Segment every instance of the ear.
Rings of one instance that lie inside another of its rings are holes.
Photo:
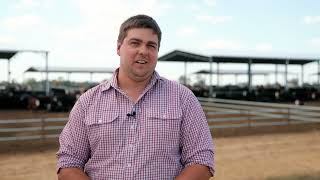
[[[119,42],[117,42],[117,53],[120,57],[120,51],[121,43]]]

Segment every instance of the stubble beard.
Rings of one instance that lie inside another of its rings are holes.
[[[150,79],[150,78],[152,75],[154,71],[154,68],[153,70],[149,70],[148,72],[148,70],[144,72],[139,72],[133,69],[132,69],[130,73],[131,74],[131,78],[136,81],[139,82],[146,81],[144,80]]]

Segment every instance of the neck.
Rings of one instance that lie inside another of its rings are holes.
[[[146,87],[150,81],[152,76],[151,76],[146,79],[139,81],[133,79],[127,76],[119,70],[119,72],[117,78],[118,82],[118,86],[134,101],[136,101],[140,95]]]

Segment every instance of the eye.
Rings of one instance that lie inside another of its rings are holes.
[[[131,41],[130,44],[130,45],[137,46],[139,45],[139,42],[135,41]]]
[[[149,44],[148,47],[155,49],[157,49],[157,46],[154,44]]]

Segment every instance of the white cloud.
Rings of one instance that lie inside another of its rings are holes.
[[[95,37],[99,38],[104,37],[109,39],[117,36],[120,25],[124,20],[133,15],[140,14],[145,14],[153,16],[157,21],[157,17],[164,15],[172,8],[172,5],[167,3],[161,3],[160,1],[152,0],[142,0],[133,2],[129,1],[101,0],[90,1],[84,0],[73,0],[74,5],[78,7],[82,15],[84,20],[83,27],[79,27],[83,31],[90,32],[90,38]]]
[[[253,49],[260,52],[267,52],[272,50],[273,49],[271,44],[265,43],[260,43],[262,44],[257,44],[255,48]]]
[[[10,17],[6,19],[4,19],[1,23],[0,21],[0,25],[6,28],[13,29],[21,28],[20,29],[27,27],[33,27],[42,23],[42,19],[38,16],[37,16],[30,14],[27,14],[23,15],[14,17]]]
[[[306,16],[303,18],[303,22],[307,24],[318,24],[319,23],[320,25],[320,16]]]
[[[311,45],[315,46],[320,47],[320,37],[316,38],[314,38],[309,41]]]
[[[6,45],[15,43],[16,41],[16,39],[12,37],[6,36],[1,36],[0,38],[0,42],[1,46],[2,44]]]
[[[241,43],[233,41],[224,40],[218,39],[219,40],[214,40],[208,41],[205,43],[203,48],[207,49],[211,49],[226,50],[241,50],[245,49],[245,46]]]
[[[54,31],[54,39],[62,39],[68,42],[86,42],[86,44],[92,43],[93,47],[97,44],[109,44],[115,46],[118,33],[120,25],[124,20],[133,15],[140,14],[146,14],[154,17],[157,21],[157,17],[164,15],[174,6],[171,4],[156,0],[141,0],[132,2],[128,0],[127,1],[109,0],[94,0],[90,1],[86,0],[71,0],[69,4],[79,10],[81,17],[78,17],[81,19],[81,23],[76,26],[68,27],[57,27]]]
[[[194,27],[188,26],[190,27],[183,27],[177,30],[177,33],[176,31],[177,36],[184,37],[191,37],[195,35],[198,31],[198,29]]]
[[[40,5],[40,1],[32,0],[22,0],[18,2],[15,6],[16,9],[28,9],[32,8],[37,7]]]
[[[199,15],[195,17],[197,18],[196,19],[200,21],[209,23],[213,24],[217,24],[226,23],[232,21],[233,17],[231,16],[219,16],[203,15]]]
[[[188,3],[190,4],[186,4],[185,6],[187,10],[192,10],[190,11],[196,12],[201,11],[201,8],[199,4],[193,3]]]
[[[95,0],[91,1],[83,0],[74,0],[75,6],[79,7],[81,12],[86,16],[94,18],[99,18],[97,17],[105,18],[109,19],[109,18],[117,20],[118,18],[122,18],[130,16],[136,14],[140,14],[142,13],[154,16],[159,16],[164,15],[173,8],[173,5],[169,3],[158,1],[160,0],[140,0],[132,2],[133,1],[128,1],[106,0]]]
[[[83,0],[70,0],[72,6],[79,10],[81,17],[81,23],[76,26],[50,28],[52,29],[54,42],[52,46],[53,51],[52,56],[59,56],[60,59],[70,59],[74,62],[68,62],[71,64],[77,61],[78,65],[82,66],[86,64],[88,59],[95,65],[101,64],[112,67],[118,65],[116,50],[116,42],[120,25],[124,20],[133,15],[140,14],[146,14],[152,16],[157,20],[157,17],[167,14],[165,13],[172,8],[171,4],[153,0],[149,1],[145,0],[135,1],[137,2],[125,1],[95,0],[91,1]]]
[[[53,3],[53,0],[21,0],[17,2],[14,7],[19,10],[26,10],[36,8],[46,8],[50,7]]]
[[[250,44],[248,43],[238,41],[222,39],[213,39],[215,40],[210,40],[202,44],[204,45],[201,48],[205,50],[214,50],[219,52],[242,53],[254,52],[256,53],[271,52],[273,49],[272,45],[269,43]]]
[[[203,0],[204,4],[206,4],[208,6],[212,7],[216,5],[217,4],[217,0]]]

